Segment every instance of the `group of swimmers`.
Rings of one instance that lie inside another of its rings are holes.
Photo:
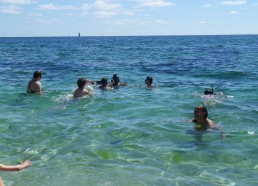
[[[114,74],[110,83],[107,78],[103,78],[99,81],[87,80],[84,78],[79,78],[77,82],[78,87],[74,90],[73,94],[73,98],[79,98],[88,95],[93,95],[93,92],[85,89],[85,88],[88,83],[93,85],[97,85],[100,89],[104,90],[113,89],[120,86],[127,86],[127,83],[120,82],[120,78],[119,78],[118,74]],[[221,131],[219,126],[216,125],[212,120],[208,119],[208,112],[206,107],[202,105],[195,107],[194,114],[194,118],[192,122],[196,123],[195,129],[198,130],[206,130],[210,128]],[[42,75],[40,71],[35,71],[33,77],[33,79],[29,81],[27,88],[27,92],[30,93],[34,93],[41,94],[42,92],[42,87],[40,81]],[[146,77],[145,82],[146,87],[150,88],[155,87],[152,85],[153,81],[153,77],[150,76]],[[208,88],[204,91],[204,95],[213,95],[215,94],[213,88]],[[224,134],[225,133],[221,132],[222,136],[222,138],[224,138]]]
[[[73,94],[73,98],[79,98],[88,95],[93,95],[93,92],[85,89],[86,85],[88,84],[97,85],[100,89],[104,90],[113,89],[120,86],[127,86],[127,83],[120,82],[120,78],[119,78],[118,74],[114,74],[111,81],[109,83],[107,78],[103,78],[99,81],[87,80],[84,78],[79,78],[77,82],[78,87],[74,90]],[[212,120],[208,119],[208,112],[206,107],[202,105],[195,107],[194,114],[194,118],[192,122],[196,123],[195,129],[198,130],[206,130],[209,128],[220,130],[220,127],[215,124]],[[42,91],[42,86],[40,82],[42,75],[43,74],[39,71],[35,71],[32,80],[29,81],[27,88],[27,92],[30,93],[35,93],[40,94],[44,91]],[[150,88],[155,87],[152,85],[153,81],[153,77],[150,76],[146,77],[145,82],[146,87]],[[215,93],[214,94],[213,88],[209,88],[204,91],[204,95],[214,95]],[[223,135],[225,134],[222,131]]]
[[[91,95],[94,93],[90,91],[85,89],[87,83],[94,85],[94,84],[98,86],[99,89],[106,90],[113,89],[120,86],[127,86],[127,83],[121,82],[119,77],[118,74],[114,74],[111,81],[109,82],[108,83],[108,79],[104,77],[99,81],[87,80],[84,78],[79,78],[77,81],[77,85],[78,87],[74,90],[73,95],[74,98],[77,98],[82,97],[87,95]],[[33,77],[29,82],[27,86],[27,93],[42,94],[43,92],[42,86],[40,81],[42,77],[42,75],[41,71],[35,71]],[[149,76],[147,78],[146,76],[145,82],[146,86],[150,88],[154,86],[152,86],[153,78]]]
[[[108,80],[107,78],[103,78],[99,81],[94,82],[93,80],[87,80],[84,78],[79,78],[77,82],[78,87],[74,90],[73,95],[75,99],[88,95],[93,95],[93,92],[90,91],[85,89],[87,83],[94,85],[97,85],[99,89],[106,90],[113,89],[120,86],[127,86],[127,83],[120,82],[120,80],[118,74],[114,74],[111,81],[108,84]],[[196,124],[195,125],[194,129],[197,131],[205,131],[208,129],[216,130],[221,132],[221,139],[224,139],[225,136],[224,133],[219,126],[214,123],[216,122],[214,122],[208,118],[208,111],[206,107],[202,105],[200,105],[195,107],[194,112],[194,119],[191,121]],[[33,77],[29,82],[27,86],[27,93],[40,94],[44,93],[43,92],[42,86],[40,81],[42,77],[42,73],[39,71],[35,71]],[[5,171],[19,171],[28,167],[31,165],[31,162],[28,160],[18,165],[13,166],[9,166],[1,164],[0,165],[0,170]],[[149,76],[145,78],[145,83],[146,87],[150,88],[155,87],[151,84],[153,83],[153,78]],[[214,93],[212,88],[208,89],[207,88],[204,92],[205,95],[213,95]],[[4,186],[4,184],[0,176],[0,186]]]

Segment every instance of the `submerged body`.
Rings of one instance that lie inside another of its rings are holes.
[[[208,112],[206,107],[201,105],[196,107],[195,106],[194,115],[194,119],[191,121],[195,123],[195,125],[194,129],[197,131],[207,131],[208,129],[212,129],[221,132],[221,139],[223,139],[225,138],[224,134],[221,130],[219,126],[215,124],[215,122],[209,119],[208,116]]]

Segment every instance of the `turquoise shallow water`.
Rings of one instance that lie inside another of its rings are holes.
[[[258,121],[258,82],[258,72],[257,68],[258,58],[258,36],[192,36],[170,37],[92,37],[70,38],[0,38],[0,143],[0,163],[12,164],[29,159],[33,162],[33,166],[19,173],[0,172],[7,186],[23,186],[96,185],[248,185],[258,185]],[[94,87],[95,95],[75,101],[71,99],[72,91],[76,86],[76,81],[80,76],[95,80],[105,77],[111,78],[114,73],[119,73],[121,81],[126,81],[129,86],[110,91],[101,91]],[[201,142],[196,140],[195,136],[188,131],[193,128],[193,124],[187,121],[192,120],[194,107],[199,104],[206,104],[210,118],[220,124],[226,134],[226,139],[221,141],[218,133],[205,133]],[[45,92],[42,96],[26,95],[25,90],[34,70],[43,70],[42,84]],[[153,76],[156,89],[149,89],[144,88],[144,78],[149,75]],[[203,97],[202,92],[211,85],[219,95],[212,97]]]

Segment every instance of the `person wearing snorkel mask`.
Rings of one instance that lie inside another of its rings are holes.
[[[204,95],[214,95],[215,94],[213,90],[213,88],[209,88],[204,91]]]

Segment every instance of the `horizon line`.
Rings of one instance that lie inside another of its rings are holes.
[[[176,35],[91,35],[93,36],[87,35],[80,35],[80,37],[165,37],[171,36],[175,37],[182,36],[241,36],[254,35],[258,35],[258,34],[181,34],[183,35],[180,34]],[[79,37],[78,35],[69,35],[63,36],[59,35],[61,36],[0,36],[0,38],[45,38],[52,38],[57,37],[55,38],[62,37]]]

